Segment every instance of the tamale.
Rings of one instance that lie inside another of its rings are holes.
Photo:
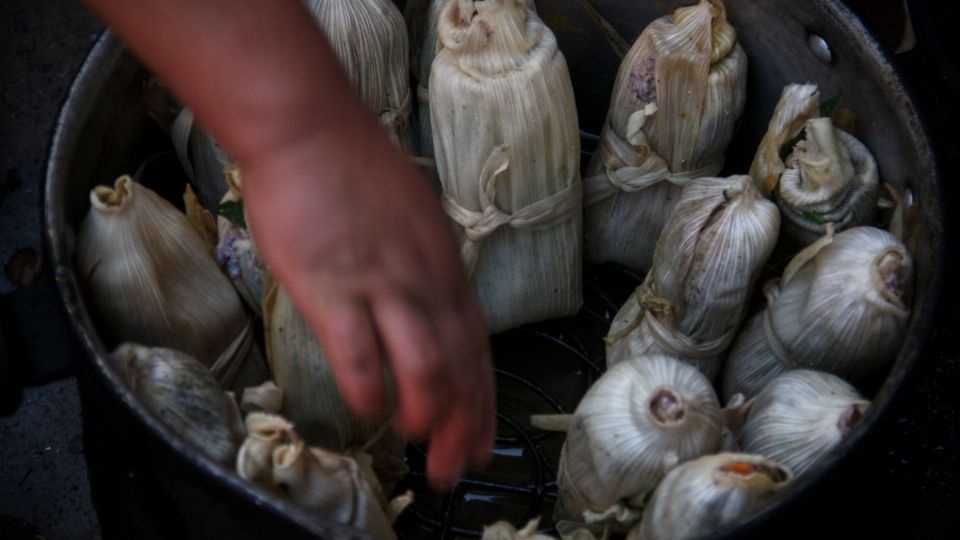
[[[695,369],[669,356],[651,355],[635,358],[612,367],[590,388],[576,408],[561,454],[557,480],[559,495],[553,520],[608,524],[622,533],[639,519],[647,497],[667,471],[678,463],[718,451],[721,443],[722,417],[716,394],[709,381]]]
[[[682,464],[669,472],[657,488],[645,510],[642,521],[628,535],[628,540],[690,540],[707,537],[757,512],[770,503],[776,495],[790,485],[794,477],[788,467],[757,454],[720,453],[701,457]]]
[[[772,253],[779,232],[780,216],[775,205],[761,196],[748,176],[735,176],[727,179],[705,178],[692,181],[680,193],[679,201],[664,228],[658,243],[652,269],[644,282],[617,313],[607,337],[607,362],[610,366],[641,354],[662,353],[670,354],[696,366],[711,380],[719,374],[724,353],[733,340],[746,312],[747,304],[763,265]]]
[[[99,186],[92,190],[90,196],[91,208],[80,227],[77,251],[77,267],[102,332],[113,339],[182,351],[209,367],[222,386],[258,384],[267,378],[266,368],[254,341],[251,319],[244,310],[236,291],[217,266],[206,243],[185,215],[151,190],[125,176],[117,180],[114,187]]]
[[[866,146],[852,135],[835,127],[829,114],[820,104],[816,85],[789,85],[784,89],[749,172],[761,190],[776,201],[783,215],[784,239],[800,250],[825,234],[827,222],[838,232],[856,226],[873,224],[879,192],[879,179],[876,161]]]
[[[684,184],[695,178],[714,176],[722,169],[726,149],[745,105],[747,58],[736,38],[736,32],[726,19],[725,8],[719,0],[703,0],[694,6],[679,8],[673,14],[652,22],[636,41],[621,64],[615,84],[606,123],[597,150],[585,174],[584,248],[590,262],[614,261],[640,271],[649,271],[657,240]]]
[[[873,227],[857,227],[835,234],[828,226],[828,234],[795,256],[781,278],[767,283],[764,290],[768,306],[748,321],[732,347],[724,370],[723,391],[725,398],[740,392],[749,398],[759,393],[766,384],[784,372],[795,369],[811,369],[831,373],[853,382],[879,369],[895,355],[905,334],[910,314],[909,294],[912,278],[912,260],[904,245],[890,233]]]
[[[408,153],[414,150],[412,129],[410,123],[413,101],[409,80],[408,34],[402,14],[391,0],[305,0],[306,4],[326,36],[346,73],[370,110],[379,116],[381,123],[397,145]]]
[[[395,538],[388,515],[388,505],[374,476],[356,459],[309,446],[299,437],[293,426],[282,417],[261,413],[251,413],[246,417],[247,436],[237,456],[236,469],[241,477],[290,500],[298,506],[314,513],[320,520],[331,521],[358,528],[378,538]]]
[[[204,365],[191,356],[171,349],[146,347],[130,343],[122,343],[109,356],[109,360],[141,403],[161,422],[186,441],[199,453],[222,465],[231,465],[246,434],[238,408],[233,399],[219,387],[217,382]]]
[[[438,52],[430,76],[430,107],[438,169],[444,193],[444,208],[456,223],[464,257],[492,334],[524,323],[575,314],[582,302],[581,265],[581,209],[582,187],[579,174],[579,134],[572,86],[567,66],[552,32],[543,24],[527,0],[459,1],[447,2],[440,15]]]
[[[860,420],[870,405],[870,401],[863,398],[855,388],[837,376],[822,372],[801,369],[788,372],[769,383],[749,404],[747,416],[738,436],[739,442],[744,451],[766,456],[789,468],[797,478],[801,476],[832,452]]]

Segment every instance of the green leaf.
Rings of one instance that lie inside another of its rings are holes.
[[[802,215],[806,218],[814,222],[819,225],[825,225],[826,221],[821,214],[813,211],[807,211]]]
[[[218,214],[224,217],[234,224],[244,228],[246,227],[243,203],[236,201],[228,201],[221,204],[218,208]]]
[[[798,134],[798,135],[788,142],[781,148],[780,152],[780,156],[781,160],[785,160],[793,151],[794,147],[801,141],[805,140],[806,136],[806,132],[804,127]]]
[[[837,94],[837,95],[821,103],[820,108],[820,117],[824,118],[832,116],[838,105],[840,101],[841,94]]]

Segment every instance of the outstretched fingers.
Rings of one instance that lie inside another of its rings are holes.
[[[460,381],[453,384],[457,388],[443,416],[432,433],[427,460],[427,472],[431,487],[439,491],[450,489],[467,465],[484,466],[489,459],[495,428],[495,417],[493,413],[493,396],[492,373],[487,362],[477,362],[479,369],[471,369],[475,376],[469,379],[460,375]]]
[[[336,378],[340,392],[348,406],[361,416],[371,419],[378,419],[384,414],[386,407],[384,379],[379,343],[369,309],[365,303],[358,299],[347,298],[320,302],[300,303],[310,307],[304,315],[315,331]]]
[[[373,309],[378,331],[391,366],[397,392],[397,422],[404,433],[412,437],[427,435],[441,414],[447,400],[449,373],[449,365],[446,352],[439,341],[432,323],[422,308],[403,296],[395,294],[386,294],[376,300]]]
[[[493,437],[494,425],[493,380],[489,357],[489,349],[482,317],[475,302],[468,302],[466,310],[437,307],[429,311],[407,297],[391,296],[376,304],[374,312],[384,349],[389,356],[398,391],[398,420],[402,429],[410,436],[431,435],[427,471],[433,488],[443,489],[453,484],[468,464],[482,464],[488,458]]]

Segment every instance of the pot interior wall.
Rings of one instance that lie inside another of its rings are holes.
[[[931,311],[931,297],[937,274],[941,232],[937,181],[930,151],[913,109],[885,59],[859,23],[835,1],[729,0],[725,5],[750,60],[747,108],[729,153],[725,173],[745,173],[783,86],[797,81],[818,83],[823,98],[841,95],[841,104],[858,114],[856,134],[872,150],[878,162],[881,179],[900,189],[910,189],[920,205],[915,251],[917,277],[913,300],[915,308],[910,334],[870,414],[846,444],[855,444],[859,432],[868,429],[913,361]],[[155,95],[144,67],[112,38],[105,39],[91,57],[61,117],[48,172],[47,203],[48,231],[67,305],[83,335],[96,354],[95,367],[107,373],[103,360],[105,349],[83,305],[79,281],[72,268],[74,239],[78,226],[89,207],[88,194],[93,185],[111,183],[119,176],[135,172],[146,158],[171,149],[166,134],[148,114],[144,101]],[[576,0],[537,1],[540,14],[557,35],[573,79],[586,150],[602,126],[620,59],[610,36],[599,30],[598,17],[610,22],[617,35],[629,45],[649,22],[681,4],[673,1]],[[178,202],[184,176],[172,172],[169,180],[149,183],[172,200]],[[598,288],[628,286],[632,277],[606,269],[593,274],[593,280],[607,280],[614,284],[594,283]],[[827,64],[816,57],[810,47],[811,36],[820,36],[829,44],[832,58]],[[556,402],[566,409],[586,388],[579,383]],[[505,353],[497,360],[499,369],[508,355],[522,363],[522,355]],[[512,379],[501,373],[498,383],[509,388]],[[548,511],[548,506],[522,510],[528,513]]]

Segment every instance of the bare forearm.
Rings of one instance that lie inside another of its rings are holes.
[[[315,139],[318,133],[330,131],[332,139],[338,127],[355,122],[365,109],[342,73],[323,35],[299,0],[84,0],[120,36],[196,115],[230,153],[241,161],[286,146],[309,134]]]

